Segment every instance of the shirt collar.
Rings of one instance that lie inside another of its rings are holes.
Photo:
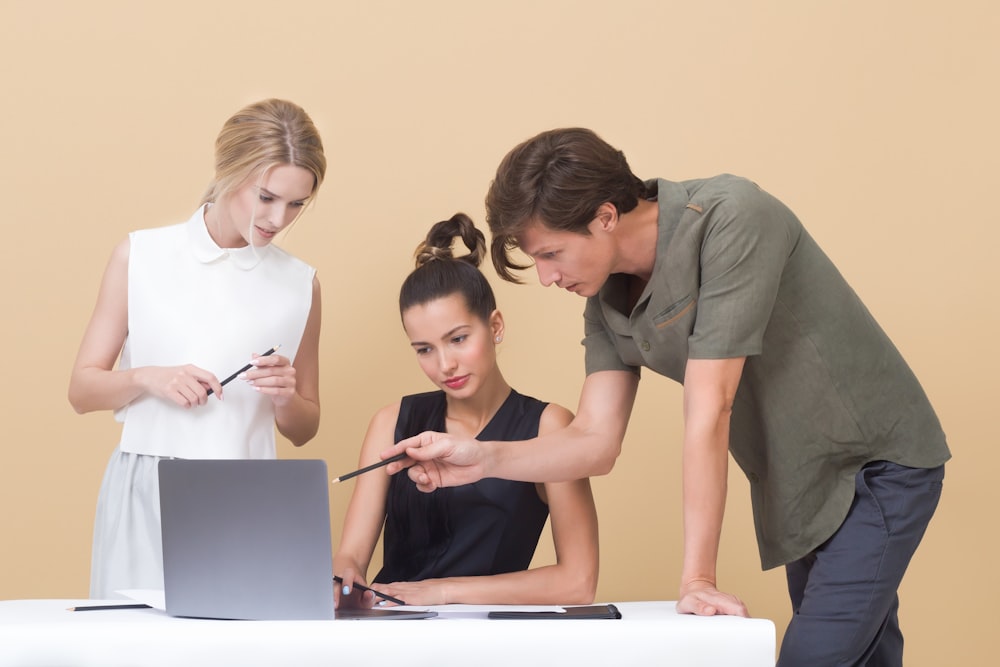
[[[207,229],[204,213],[211,204],[205,204],[196,211],[187,223],[187,228],[193,254],[197,260],[205,264],[208,264],[229,259],[235,267],[245,270],[253,269],[264,259],[270,250],[270,245],[255,248],[248,246],[236,248],[220,248],[212,238]]]
[[[655,289],[662,289],[669,284],[666,274],[669,268],[664,259],[673,234],[683,214],[688,201],[687,192],[682,184],[661,179],[654,179],[646,182],[647,187],[656,187],[658,206],[656,256],[651,277],[635,305],[629,310],[627,306],[628,302],[629,281],[626,276],[619,274],[611,275],[596,295],[609,327],[617,333],[629,335],[632,315],[638,311],[644,312],[644,304],[650,300]]]

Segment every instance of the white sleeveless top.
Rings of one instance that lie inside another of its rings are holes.
[[[201,207],[186,224],[131,232],[128,274],[128,333],[118,368],[193,364],[214,373],[221,381],[249,362],[254,352],[261,353],[280,343],[280,353],[294,361],[312,304],[313,268],[274,245],[228,249],[219,248],[208,234]],[[211,395],[206,405],[184,408],[146,394],[116,412],[115,417],[124,423],[120,447],[124,452],[192,459],[275,458],[274,410],[271,400],[237,378],[225,386],[222,401]]]

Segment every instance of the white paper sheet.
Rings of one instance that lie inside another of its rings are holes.
[[[116,590],[115,593],[122,595],[128,598],[147,605],[158,610],[165,611],[165,595],[163,590],[151,589],[127,589],[125,590]]]

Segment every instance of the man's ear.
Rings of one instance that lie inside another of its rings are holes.
[[[616,226],[619,219],[617,208],[615,205],[609,202],[605,202],[598,207],[595,220],[603,231],[612,231]]]

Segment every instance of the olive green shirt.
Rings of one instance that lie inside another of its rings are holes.
[[[951,457],[941,426],[922,388],[900,354],[846,281],[788,208],[747,179],[724,175],[676,183],[658,179],[658,234],[655,265],[650,280],[635,306],[628,312],[629,276],[613,274],[597,295],[588,299],[585,314],[586,371],[649,369],[683,383],[687,360],[747,357],[731,417],[730,452],[749,480],[760,556],[765,569],[793,561],[812,551],[837,530],[852,504],[855,474],[866,462],[885,460],[912,467],[936,467]]]

